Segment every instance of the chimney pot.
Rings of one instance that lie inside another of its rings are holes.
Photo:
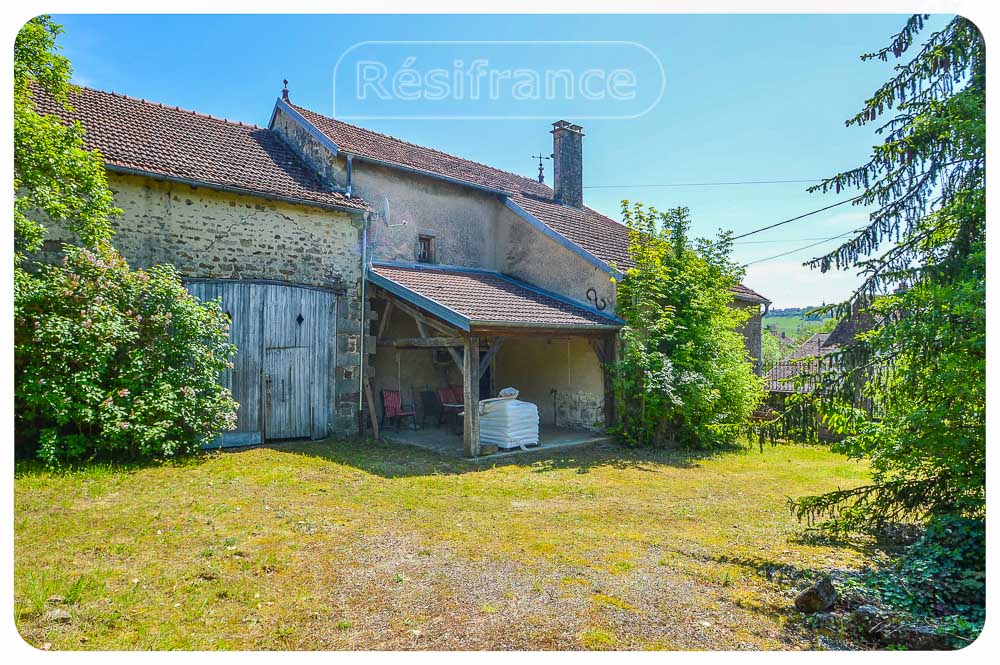
[[[583,135],[582,126],[563,120],[553,123],[553,160],[554,180],[553,187],[556,200],[567,205],[579,208],[583,207],[582,146]]]

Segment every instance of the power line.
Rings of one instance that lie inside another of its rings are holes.
[[[791,238],[772,240],[753,240],[732,243],[736,245],[753,244],[763,244],[786,243],[803,242],[824,240],[824,238],[818,237],[806,237],[802,238]]]
[[[848,232],[824,239],[818,242],[807,245],[768,257],[760,259],[744,264],[744,267],[764,262],[785,256],[817,246],[833,240],[857,233],[853,230]]]
[[[583,189],[641,188],[689,187],[710,186],[748,185],[769,184],[796,183],[815,183],[823,181],[818,178],[816,179],[789,179],[767,180],[691,182],[692,183],[671,183],[649,184],[620,184],[584,186]]]
[[[735,236],[729,239],[732,241],[747,237],[768,230],[778,227],[833,208],[844,204],[853,202],[861,198],[861,195],[853,198],[849,199],[820,208],[797,216]]]

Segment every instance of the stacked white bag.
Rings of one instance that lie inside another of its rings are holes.
[[[491,444],[503,449],[518,448],[539,445],[539,419],[537,405],[508,397],[500,398],[483,400],[480,403],[480,439],[482,443]],[[509,390],[516,395],[516,391],[505,389],[501,395]]]

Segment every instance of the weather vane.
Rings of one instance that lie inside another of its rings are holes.
[[[538,158],[538,183],[544,183],[544,172],[543,159],[550,159],[553,157],[550,155],[547,156],[540,153],[539,155],[532,155],[532,158]]]

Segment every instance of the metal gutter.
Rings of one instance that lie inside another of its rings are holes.
[[[234,186],[208,182],[117,165],[109,163],[105,163],[106,170],[127,175],[131,175],[150,178],[155,180],[175,182],[195,187],[201,187],[214,190],[267,199],[331,210],[362,214],[369,211],[363,208],[341,206],[271,193]]]
[[[471,320],[469,324],[473,327],[492,328],[546,329],[560,329],[586,331],[591,330],[603,330],[616,331],[620,329],[621,325],[607,324],[588,324],[584,325],[576,324],[566,324],[531,322],[521,322],[478,320]]]

